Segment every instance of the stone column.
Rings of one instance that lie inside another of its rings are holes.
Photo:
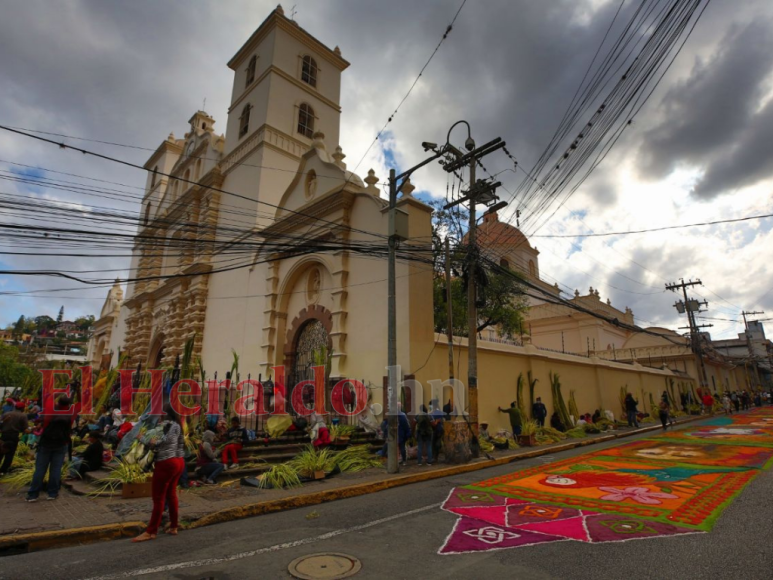
[[[274,261],[269,263],[265,286],[266,296],[264,304],[262,336],[261,348],[262,360],[262,371],[265,376],[269,376],[271,372],[270,368],[273,364],[275,360],[278,318],[279,298],[278,294],[279,282],[279,261]]]
[[[345,376],[346,344],[347,333],[346,328],[348,311],[347,311],[349,264],[349,252],[344,250],[337,252],[334,256],[334,269],[331,273],[333,286],[332,295],[333,300],[332,317],[332,327],[331,338],[333,351],[331,376]]]

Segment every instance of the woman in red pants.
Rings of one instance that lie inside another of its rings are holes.
[[[243,444],[248,440],[247,432],[245,428],[240,425],[240,421],[238,417],[231,418],[231,427],[226,433],[227,442],[222,450],[221,457],[223,465],[228,469],[234,469],[238,467],[238,453],[243,448]]]
[[[157,441],[151,441],[151,446],[155,451],[155,462],[152,483],[153,510],[149,524],[145,532],[134,538],[132,542],[140,542],[155,539],[160,525],[165,503],[169,505],[170,527],[168,532],[172,535],[177,535],[178,521],[178,508],[177,487],[178,481],[185,467],[184,460],[184,437],[179,415],[169,405],[165,409],[166,415],[162,424],[163,428],[163,436]]]

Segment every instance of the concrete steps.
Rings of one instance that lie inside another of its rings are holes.
[[[246,443],[238,454],[240,468],[223,471],[218,478],[219,483],[245,477],[254,477],[269,469],[273,465],[291,460],[311,442],[305,433],[286,433],[281,437],[273,439],[267,438],[260,434],[257,439]],[[109,469],[103,469],[86,473],[83,479],[64,481],[63,485],[75,495],[95,495],[99,497],[120,497],[121,492],[120,486],[114,491],[99,492],[105,478],[109,476]],[[382,448],[384,442],[375,435],[360,429],[351,436],[348,444],[332,445],[333,449],[356,445],[368,445],[371,452],[375,453]],[[186,462],[186,467],[190,480],[195,479],[196,461],[194,457]]]

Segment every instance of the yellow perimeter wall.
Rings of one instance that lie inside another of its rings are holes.
[[[498,411],[498,407],[508,407],[516,398],[516,380],[521,372],[525,380],[529,370],[538,381],[535,390],[535,399],[539,396],[548,409],[548,419],[553,411],[549,372],[559,374],[564,399],[568,407],[570,390],[575,390],[575,398],[580,413],[593,413],[595,409],[611,410],[617,418],[621,418],[620,387],[625,385],[639,402],[639,410],[650,410],[649,393],[658,403],[669,379],[673,378],[675,383],[691,381],[670,372],[643,367],[637,364],[627,364],[544,351],[529,345],[520,347],[488,342],[478,342],[479,422],[488,422],[490,433],[502,428],[509,429],[508,416]],[[445,336],[436,335],[437,345],[425,345],[424,356],[413,352],[412,360],[427,360],[426,366],[415,373],[416,379],[423,384],[423,399],[426,404],[431,397],[429,380],[448,378],[448,351]],[[455,339],[454,370],[466,387],[467,381],[467,348],[465,339]],[[522,393],[529,412],[529,388],[526,382]],[[382,401],[383,393],[375,391],[373,401]],[[448,402],[449,394],[446,390],[443,403]],[[402,369],[405,374],[411,373],[412,369]],[[428,359],[426,353],[433,348]]]

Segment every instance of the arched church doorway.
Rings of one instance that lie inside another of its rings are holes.
[[[298,330],[294,343],[291,369],[288,382],[293,388],[301,382],[314,379],[313,367],[318,363],[325,364],[323,356],[330,350],[330,339],[329,334],[322,321],[315,319],[310,319]],[[302,396],[303,404],[308,408],[314,408],[314,388],[312,384],[303,386]]]

